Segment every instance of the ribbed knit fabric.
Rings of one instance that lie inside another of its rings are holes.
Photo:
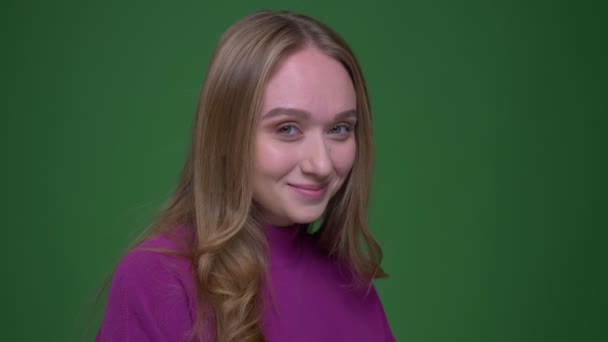
[[[269,242],[269,283],[263,284],[264,311],[262,321],[263,334],[268,342],[357,341],[381,342],[394,340],[379,298],[373,286],[363,289],[356,290],[349,286],[348,272],[317,249],[312,237],[302,232],[299,226],[285,227],[264,226],[264,230]],[[126,254],[116,269],[109,292],[104,319],[96,338],[97,342],[122,341],[185,341],[192,326],[196,311],[195,284],[191,264],[185,259],[142,249],[157,248],[169,250],[179,250],[174,241],[166,236],[158,236],[145,241],[142,245]],[[213,331],[207,331],[209,336],[213,336]]]

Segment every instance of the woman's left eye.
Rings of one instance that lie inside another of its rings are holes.
[[[341,125],[337,125],[331,128],[330,133],[335,134],[345,134],[349,132],[350,132],[351,128],[350,125],[344,124],[339,124]]]

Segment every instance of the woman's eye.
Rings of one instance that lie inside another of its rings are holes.
[[[286,135],[291,135],[289,136],[296,135],[298,132],[298,128],[293,125],[284,125],[280,127],[279,126],[278,133]]]
[[[330,133],[334,134],[338,134],[342,135],[350,132],[351,130],[351,129],[350,125],[344,124],[339,124],[341,125],[337,125],[331,128]]]

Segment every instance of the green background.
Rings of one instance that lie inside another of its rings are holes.
[[[93,317],[92,331],[97,330],[94,299],[107,274],[175,184],[184,158],[197,98],[210,55],[221,33],[239,18],[259,8],[292,9],[317,17],[343,34],[358,56],[368,81],[373,108],[376,150],[375,178],[370,225],[385,251],[384,267],[392,277],[376,282],[395,336],[400,341],[608,341],[606,153],[607,75],[607,12],[601,2],[509,1],[298,1],[89,1],[52,1],[4,1],[0,4],[2,37],[2,164],[3,224],[2,333],[2,341],[72,341],[81,336],[85,323]]]

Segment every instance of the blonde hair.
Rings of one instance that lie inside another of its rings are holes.
[[[357,148],[356,159],[350,174],[342,187],[329,203],[318,231],[318,242],[328,255],[343,261],[357,277],[361,284],[368,284],[375,278],[385,275],[380,266],[382,255],[381,250],[368,231],[366,214],[370,190],[372,162],[372,130],[370,108],[366,87],[359,65],[348,45],[331,29],[312,18],[290,12],[260,11],[241,19],[225,32],[214,52],[202,90],[193,127],[191,147],[176,190],[148,231],[148,235],[169,233],[180,225],[187,227],[193,238],[186,253],[194,266],[197,281],[198,315],[191,336],[200,338],[211,330],[218,341],[264,341],[260,325],[261,311],[261,284],[266,274],[266,240],[255,219],[252,186],[255,132],[265,86],[281,60],[306,44],[311,44],[342,63],[352,78],[357,97],[358,122],[355,129]],[[204,325],[212,321],[212,326]]]

